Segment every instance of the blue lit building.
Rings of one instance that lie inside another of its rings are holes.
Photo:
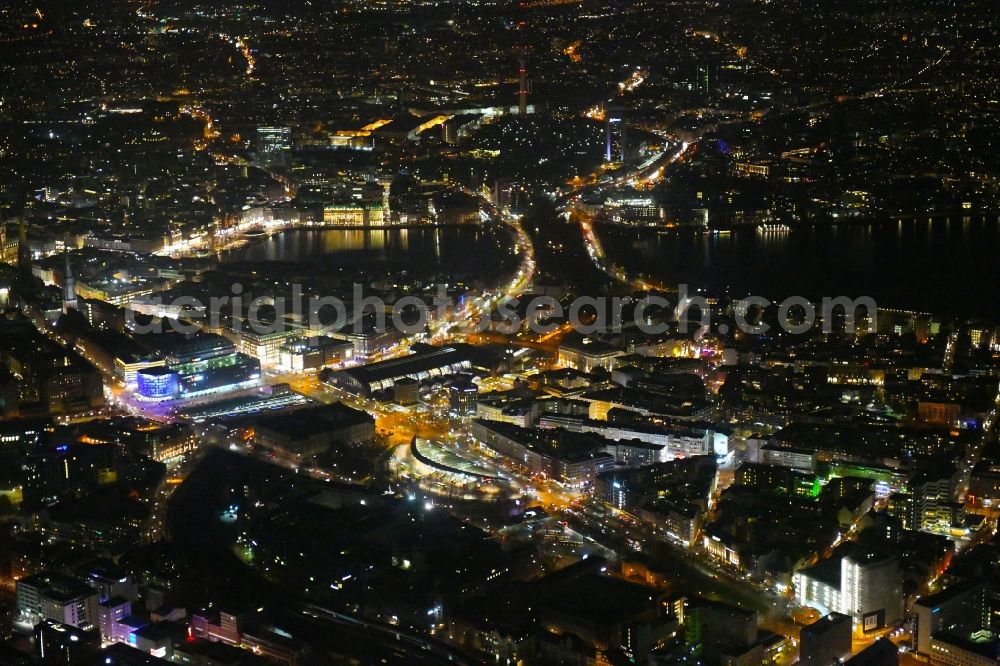
[[[177,372],[161,366],[149,368],[137,371],[136,375],[137,389],[138,396],[143,399],[152,400],[158,400],[171,399],[177,397],[180,391],[180,378]]]
[[[160,356],[165,358],[166,366],[145,368],[136,372],[137,393],[140,399],[159,400],[186,398],[250,386],[261,377],[260,362],[255,358],[236,351],[235,345],[223,337],[210,334],[199,333],[192,335],[164,334],[156,345]]]

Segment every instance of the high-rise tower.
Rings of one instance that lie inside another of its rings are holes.
[[[605,108],[605,162],[611,162],[617,160],[623,163],[627,161],[627,127],[624,109],[616,108]]]
[[[528,82],[527,71],[528,59],[532,51],[528,35],[528,23],[525,15],[527,10],[523,1],[518,1],[518,7],[519,19],[517,25],[517,31],[514,49],[514,53],[518,63],[518,112],[521,116],[528,114]]]
[[[72,309],[78,309],[78,301],[76,292],[75,281],[71,263],[68,243],[64,243],[64,269],[63,292],[63,312],[65,313]]]

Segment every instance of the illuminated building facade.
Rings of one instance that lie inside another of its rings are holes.
[[[280,359],[280,349],[291,339],[299,335],[296,331],[289,329],[266,332],[259,332],[247,328],[240,333],[240,351],[259,360],[262,364],[271,365],[278,363]]]
[[[475,415],[477,411],[478,387],[471,383],[458,383],[454,384],[449,387],[449,403],[451,411],[463,416],[468,416]]]
[[[324,207],[323,216],[323,224],[333,226],[358,227],[381,226],[386,222],[382,204],[332,204]]]
[[[149,400],[159,400],[176,398],[180,391],[179,377],[177,373],[162,366],[140,370],[136,374],[136,389],[139,397]]]
[[[261,377],[261,366],[258,360],[241,353],[234,353],[224,357],[201,362],[176,366],[172,368],[179,373],[180,392],[183,397],[193,397],[213,392],[220,392],[234,389],[243,386],[249,386]]]
[[[426,346],[409,355],[332,373],[325,381],[334,384],[343,390],[359,395],[368,396],[375,392],[390,389],[402,378],[413,378],[419,380],[452,374],[467,370],[472,366],[470,347],[457,344],[443,347],[434,347]]]
[[[78,579],[58,574],[40,573],[17,581],[17,601],[18,609],[22,617],[33,623],[43,619],[75,627],[92,624],[97,620],[98,592]]]
[[[137,356],[130,354],[122,356],[116,356],[114,360],[114,370],[116,379],[122,384],[128,387],[134,388],[137,383],[137,375],[141,371],[164,366],[165,362],[162,358],[158,358],[154,356]]]
[[[594,338],[584,337],[577,339],[568,339],[563,341],[558,348],[558,366],[571,368],[585,372],[590,372],[598,368],[602,368],[611,371],[614,367],[616,358],[622,355],[621,350]]]
[[[158,345],[166,363],[164,367],[153,367],[137,372],[137,394],[141,399],[159,400],[202,395],[212,392],[229,390],[242,386],[247,386],[259,379],[261,372],[260,361],[237,351],[234,344],[225,338],[211,334],[199,333],[187,336],[168,334],[161,339]]]
[[[342,363],[353,355],[354,347],[353,343],[326,337],[319,337],[285,343],[278,351],[278,364],[281,369],[293,372],[301,372],[318,369],[326,365]]]
[[[857,555],[844,557],[837,561],[833,559],[824,561],[814,567],[796,572],[793,579],[797,599],[800,604],[839,612],[851,617],[855,629],[863,633],[871,633],[897,624],[903,619],[903,602],[902,573],[898,560],[893,556],[874,553],[864,553]]]

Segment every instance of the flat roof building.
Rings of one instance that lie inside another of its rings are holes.
[[[586,372],[590,372],[599,367],[609,371],[613,369],[617,358],[623,355],[622,351],[608,343],[595,338],[584,336],[567,336],[558,347],[558,364],[563,367],[567,367]]]
[[[914,647],[919,654],[933,657],[932,640],[935,635],[944,632],[956,635],[967,636],[989,627],[989,606],[987,598],[987,585],[985,580],[970,580],[953,585],[935,594],[923,597],[917,600],[914,607],[916,618],[914,633]]]
[[[799,661],[802,666],[828,666],[848,658],[852,651],[852,622],[851,617],[840,613],[834,612],[825,616],[816,622],[803,628],[800,633],[800,644]]]
[[[849,659],[844,664],[850,666],[898,666],[899,662],[899,654],[897,646],[888,639],[883,637],[878,639],[871,645]]]
[[[341,403],[310,407],[262,418],[254,426],[255,440],[259,445],[278,450],[300,457],[307,457],[324,451],[336,444],[372,444],[376,435],[374,418],[366,412],[354,409]]]

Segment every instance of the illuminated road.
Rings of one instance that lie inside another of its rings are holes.
[[[683,158],[690,145],[685,141],[674,153],[659,153],[636,167],[616,176],[612,182],[599,185],[585,185],[565,196],[566,202],[563,211],[577,218],[588,255],[595,266],[615,280],[638,290],[676,291],[676,287],[642,278],[629,276],[623,269],[608,262],[602,245],[596,233],[593,220],[583,212],[573,206],[573,201],[585,193],[598,187],[634,185],[639,182],[650,182],[660,179],[669,165]]]
[[[519,297],[527,289],[534,277],[536,269],[535,253],[533,243],[520,221],[520,217],[501,211],[482,195],[467,188],[459,188],[467,195],[476,197],[491,219],[504,224],[510,228],[514,239],[513,252],[519,256],[520,261],[517,269],[509,281],[492,291],[467,299],[461,308],[457,309],[444,323],[432,331],[432,341],[442,342],[457,334],[459,336],[478,330],[480,324],[502,300]]]
[[[201,449],[190,453],[181,458],[173,467],[169,468],[167,474],[151,496],[152,506],[143,529],[141,537],[144,543],[153,543],[165,538],[165,522],[168,503],[174,491],[197,465],[201,459],[205,449]]]
[[[972,471],[976,464],[981,461],[984,450],[997,442],[997,432],[998,412],[1000,412],[1000,386],[997,392],[993,407],[984,420],[983,425],[983,434],[967,452],[965,457],[959,464],[959,481],[956,485],[956,500],[963,503],[967,496]]]

